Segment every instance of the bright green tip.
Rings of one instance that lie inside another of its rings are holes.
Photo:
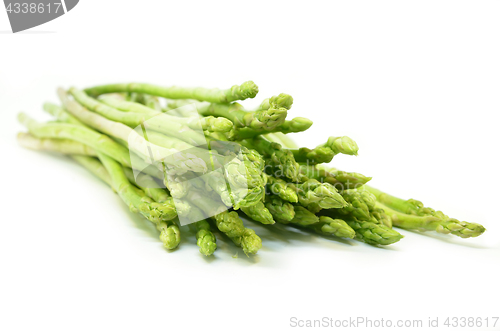
[[[250,254],[256,254],[258,250],[262,248],[262,241],[260,237],[255,234],[254,230],[247,228],[246,227],[244,234],[241,239],[241,246],[244,252],[247,256]]]
[[[203,232],[198,238],[197,243],[198,244],[200,253],[206,256],[208,256],[212,255],[215,251],[217,247],[217,245],[215,241],[215,238],[211,232],[202,230]]]
[[[170,250],[174,249],[179,245],[180,241],[180,232],[177,226],[171,226],[166,229],[162,231],[160,235],[160,239],[163,243],[166,248]]]
[[[272,107],[279,108],[284,108],[288,110],[290,109],[293,103],[293,97],[287,94],[283,93],[282,93],[277,96],[274,96],[270,98],[269,102]]]
[[[355,141],[350,138],[346,136],[341,136],[343,137],[329,137],[327,142],[324,146],[331,148],[336,154],[340,153],[348,155],[357,155],[359,149],[358,146]]]
[[[240,85],[241,96],[246,99],[247,98],[253,98],[258,94],[259,90],[258,86],[252,81],[247,81]]]
[[[302,117],[294,117],[290,122],[291,127],[295,130],[297,130],[304,131],[308,129],[312,126],[313,122],[309,119]]]
[[[215,119],[213,124],[212,127],[212,131],[217,132],[229,132],[233,127],[233,122],[226,118],[222,117],[219,117]]]

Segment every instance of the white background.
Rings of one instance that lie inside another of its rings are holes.
[[[500,230],[498,216],[499,157],[498,113],[500,105],[500,1],[492,1],[203,1],[83,1],[63,17],[23,33],[11,34],[6,12],[0,9],[0,61],[1,161],[0,282],[0,330],[289,330],[291,317],[310,319],[330,318],[417,319],[439,318],[442,327],[445,317],[498,317]],[[430,233],[424,235],[401,230],[406,238],[394,245],[380,249],[354,241],[330,240],[274,227],[251,225],[263,239],[264,248],[251,259],[221,237],[215,258],[203,258],[188,233],[177,251],[170,253],[163,249],[155,230],[143,219],[130,213],[118,197],[85,170],[64,157],[25,150],[18,147],[14,135],[23,128],[15,121],[17,112],[24,111],[41,120],[49,118],[40,108],[44,101],[56,101],[55,88],[129,81],[226,88],[250,79],[259,84],[260,96],[244,104],[253,106],[266,97],[286,91],[296,100],[288,116],[306,116],[316,123],[308,132],[294,136],[302,145],[313,147],[331,135],[350,135],[360,146],[359,157],[337,156],[332,164],[341,169],[373,176],[372,185],[403,198],[417,198],[457,219],[482,223],[489,230],[479,238],[465,240]]]

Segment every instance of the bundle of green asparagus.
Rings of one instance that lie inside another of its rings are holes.
[[[358,240],[373,245],[390,245],[404,237],[393,228],[451,234],[464,238],[480,236],[486,229],[477,223],[461,222],[433,209],[424,206],[420,201],[399,199],[367,185],[371,178],[355,172],[348,172],[325,166],[338,154],[357,155],[359,146],[347,136],[331,136],[325,143],[313,148],[298,147],[287,134],[302,132],[311,127],[312,121],[301,117],[286,119],[293,102],[292,96],[283,93],[263,100],[256,110],[247,110],[238,102],[257,95],[258,87],[251,81],[224,90],[218,89],[167,87],[138,83],[101,85],[82,90],[75,88],[57,90],[61,105],[45,103],[43,109],[54,117],[55,121],[40,123],[21,113],[17,118],[29,130],[18,134],[18,143],[27,148],[66,154],[110,186],[129,207],[132,212],[139,213],[154,224],[165,247],[171,250],[179,246],[181,233],[179,226],[188,225],[190,232],[196,237],[200,252],[208,257],[217,249],[216,236],[226,235],[248,255],[257,253],[262,245],[261,238],[243,223],[241,216],[264,225],[280,224],[279,229],[286,230],[291,227],[328,236]]]

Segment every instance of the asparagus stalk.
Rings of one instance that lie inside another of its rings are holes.
[[[243,165],[240,160],[234,158],[230,161],[227,161],[219,164],[224,164],[228,179],[233,185],[240,184],[248,185],[253,193],[247,200],[238,199],[235,208],[237,208],[241,205],[258,203],[254,198],[258,196],[257,194],[263,192],[263,188],[264,184],[260,183],[255,183],[248,180],[259,178],[261,171],[253,167],[253,164],[246,162]],[[189,170],[199,172],[202,170],[201,165],[205,166],[209,161],[210,156],[208,152],[202,149],[193,149],[189,150],[194,154],[185,154],[188,159],[179,153],[173,157],[168,157],[166,162],[171,161],[175,167],[179,163],[177,168],[184,169],[191,167]],[[76,90],[72,90],[73,95],[78,98],[82,103],[95,109],[103,109],[90,98],[81,93]],[[230,203],[220,179],[213,181],[209,183],[217,183],[216,188],[221,190],[221,195],[225,197],[224,202]],[[162,147],[150,144],[148,147],[150,149],[159,150],[158,153],[162,152]],[[156,142],[162,138],[157,134],[149,134]],[[123,126],[124,130],[130,134],[136,133]],[[143,143],[140,136],[136,136],[135,139]],[[124,141],[124,136],[116,136]],[[113,134],[112,130],[108,130],[108,134]],[[143,156],[145,151],[139,150]],[[115,111],[108,108],[109,112]],[[169,183],[171,178],[167,176]],[[164,145],[169,144],[163,141]],[[129,143],[129,148],[133,148]],[[204,171],[208,170],[205,167]],[[260,187],[253,187],[255,185]],[[182,194],[177,192],[175,194]]]
[[[481,225],[477,223],[461,222],[455,219],[450,218],[444,219],[430,215],[424,216],[409,215],[392,209],[381,203],[377,202],[377,206],[385,211],[391,218],[393,224],[398,227],[410,230],[427,231],[435,231],[439,233],[456,235],[462,238],[467,238],[476,237],[485,232],[485,228]]]
[[[267,209],[262,201],[260,201],[256,204],[248,207],[241,207],[242,212],[252,219],[263,224],[274,224],[275,222],[269,210]]]
[[[330,137],[326,143],[320,145],[313,149],[305,148],[300,148],[291,150],[297,162],[310,164],[323,163],[327,163],[331,162],[334,156],[340,153],[350,155],[357,155],[358,147],[356,143],[349,137],[344,136],[342,137]]]
[[[372,245],[387,245],[392,244],[400,240],[403,236],[395,230],[390,228],[384,221],[384,214],[380,213],[375,209],[369,220],[359,219],[352,214],[354,213],[343,213],[341,209],[329,209],[322,212],[325,215],[335,219],[337,218],[345,221],[356,233],[356,239]]]
[[[291,109],[292,103],[293,105],[293,100],[292,96],[289,95],[284,93],[282,93],[277,96],[273,96],[269,98],[263,100],[259,106],[256,110],[257,111],[266,110],[274,108],[283,108],[288,110]]]
[[[278,143],[284,147],[286,148],[293,149],[298,148],[297,144],[288,136],[285,134],[281,132],[277,132],[273,133],[269,133],[264,136],[269,141]]]
[[[315,213],[322,209],[341,208],[348,206],[348,205],[344,199],[332,185],[327,183],[322,183],[313,179],[309,179],[309,180],[296,186],[299,203],[304,207]]]
[[[212,255],[217,248],[216,239],[214,235],[211,230],[209,223],[205,220],[205,216],[201,210],[197,207],[191,206],[189,218],[192,219],[198,219],[199,221],[189,224],[190,229],[196,233],[197,245],[199,248],[200,253],[206,256]]]
[[[135,152],[148,163],[152,164],[156,161],[160,161],[170,165],[169,170],[183,172],[188,171],[201,172],[203,173],[207,171],[207,164],[202,160],[196,156],[174,150],[161,147],[148,142],[145,138],[129,127],[119,122],[115,122],[89,111],[84,107],[73,101],[69,100],[64,90],[59,89],[58,93],[66,109],[79,120],[88,125],[98,130],[111,136],[128,142],[129,149]]]
[[[208,256],[213,255],[213,254],[217,247],[216,242],[216,238],[211,230],[210,225],[206,220],[201,220],[201,221],[193,223],[194,228],[196,229],[196,233],[197,245],[199,246],[199,250],[203,255]]]
[[[169,87],[165,87],[149,84],[139,83],[117,84],[113,84],[97,86],[85,89],[85,92],[95,97],[102,94],[123,92],[132,93],[142,93],[162,97],[169,99],[193,99],[201,101],[205,101],[215,103],[228,103],[239,100],[244,100],[248,98],[254,98],[258,92],[258,86],[250,80],[240,85],[235,85],[230,88],[225,90],[200,88],[188,88],[173,86]]]
[[[161,111],[161,105],[158,97],[142,93],[136,93],[118,94],[118,93],[114,95],[123,95],[125,96],[124,100],[141,104],[156,111]]]
[[[265,205],[271,214],[273,218],[280,223],[287,224],[293,220],[295,216],[295,211],[294,206],[290,203],[281,199],[278,196],[268,195],[265,200]]]
[[[159,184],[151,177],[142,173],[136,178],[132,169],[128,168],[123,168],[124,172],[126,176],[129,181],[137,186],[144,191],[145,194],[155,201],[161,203],[172,199],[165,189],[161,188]]]
[[[257,131],[266,131],[271,130],[284,123],[288,109],[280,107],[276,105],[268,109],[263,109],[255,111],[246,111],[239,103],[225,104],[218,104],[205,102],[195,104],[199,113],[205,116],[209,116],[224,117],[232,121],[237,128],[250,128]]]
[[[199,152],[195,147],[175,138],[168,138],[156,132],[149,132],[148,138],[154,143],[167,148],[175,148],[181,150],[190,148],[195,151],[197,155],[203,155],[206,151],[201,148]],[[176,177],[167,173],[165,175],[165,185],[167,185],[172,192],[172,196],[178,199],[182,198],[186,194],[187,190],[183,182],[175,178]],[[47,103],[44,107],[47,111],[61,120],[76,124],[88,128],[87,126],[71,115],[66,113],[61,107]],[[150,167],[143,161],[136,157],[135,162],[137,166],[150,174],[153,172],[154,177],[159,178],[163,178],[163,174],[157,169],[156,171]],[[62,139],[50,139],[53,141],[52,146],[54,152],[66,153],[59,146],[58,142]],[[74,148],[84,148],[87,146],[74,141]],[[128,143],[119,139],[115,139],[121,144],[128,150]],[[182,208],[179,203],[180,210],[178,211],[182,212]],[[130,168],[131,164],[124,164]],[[118,148],[123,150],[123,147]]]
[[[232,134],[231,139],[238,140],[249,139],[259,135],[263,135],[273,133],[280,133],[285,134],[292,133],[296,133],[305,131],[310,128],[313,123],[312,121],[306,118],[300,117],[296,117],[291,120],[286,120],[281,124],[277,126],[272,129],[265,129],[257,130],[247,127],[239,128]],[[291,146],[285,146],[291,148],[295,148],[293,143]],[[275,141],[281,144],[283,142]]]
[[[53,116],[58,120],[62,122],[78,125],[87,126],[84,124],[73,116],[68,113],[61,107],[57,105],[50,103],[44,103],[43,107],[44,111],[45,111]]]
[[[106,122],[107,119],[116,123],[123,123],[119,125],[115,124],[115,127],[118,127],[130,134],[132,130],[126,126],[134,128],[140,127],[144,130],[149,129],[164,133],[169,133],[195,146],[207,144],[202,133],[193,130],[187,126],[180,123],[170,116],[162,114],[155,116],[156,112],[149,114],[133,112],[124,112],[100,102],[90,97],[82,91],[75,88],[70,88],[69,92],[80,105],[97,114],[102,116],[93,116],[95,124],[97,118],[101,118],[100,122]],[[73,112],[68,106],[68,111]],[[72,114],[74,115],[78,118],[77,114]],[[92,117],[90,114],[86,117]],[[81,108],[79,113],[82,113]],[[57,92],[61,94],[62,92]]]
[[[151,175],[157,178],[164,178],[165,185],[169,187],[173,197],[180,199],[186,194],[187,190],[183,182],[179,180],[167,172],[164,177],[160,170],[150,167],[140,158],[136,157],[135,160],[136,166]],[[167,148],[172,148],[180,150],[190,149],[202,157],[209,158],[209,155],[204,155],[207,151],[203,149],[198,149],[189,144],[175,138],[163,136],[162,134],[151,131],[148,135],[149,140],[155,144]],[[59,119],[67,122],[76,124],[88,128],[87,126],[71,115],[65,112],[61,107],[51,104],[47,104],[43,106],[45,110]],[[124,146],[128,151],[128,142],[115,138],[117,142]],[[65,102],[68,102],[66,95],[61,93],[61,96]],[[53,151],[64,153],[59,147]],[[182,212],[182,207],[179,203],[180,212]],[[124,164],[130,168],[131,164]],[[74,142],[74,144],[79,144],[78,142]],[[56,143],[59,139],[55,139]],[[57,147],[57,145],[53,145],[53,147]]]
[[[383,224],[379,224],[371,222],[365,221],[360,221],[353,217],[348,217],[350,218],[344,219],[349,226],[355,230],[356,234],[356,239],[367,243],[373,245],[389,245],[394,243],[398,241],[404,237],[396,231],[390,228]]]
[[[325,147],[330,148],[335,154],[357,155],[359,149],[355,141],[346,136],[334,137],[333,136],[328,138],[327,142],[318,146],[319,147]]]
[[[368,182],[371,178],[358,173],[341,171],[333,168],[328,169],[328,168],[320,166],[315,166],[301,164],[300,167],[300,173],[306,177],[311,179],[315,179],[321,182],[331,183],[333,186],[341,191],[347,189],[351,189],[359,187],[363,185]]]
[[[176,223],[172,221],[162,221],[156,224],[156,228],[160,231],[160,239],[166,248],[170,250],[177,248],[180,243],[181,238],[180,231]]]
[[[256,111],[245,111],[241,105],[237,103],[229,104],[225,104],[215,103],[211,104],[206,102],[196,104],[199,113],[206,116],[213,115],[219,117],[224,117],[229,119],[239,128],[250,128],[257,131],[272,130],[276,127],[282,124],[285,120],[287,112],[290,108],[293,101],[291,96],[284,94],[279,94],[281,95],[265,99]]]
[[[19,122],[28,128],[31,134],[38,138],[47,138],[68,139],[76,141],[87,145],[96,151],[102,152],[116,160],[123,165],[131,168],[132,164],[130,159],[130,155],[127,149],[110,138],[91,129],[77,125],[62,123],[39,123],[32,119],[24,113],[19,113],[18,118]],[[146,173],[157,178],[162,178],[163,174],[159,170],[152,167],[140,160],[136,161]]]
[[[361,220],[370,221],[373,216],[369,213],[375,208],[376,198],[373,194],[366,190],[358,190],[353,189],[349,190],[342,191],[342,196],[349,205],[342,209],[337,212],[344,214],[351,214],[357,218]]]
[[[34,150],[50,151],[54,152],[58,152],[64,154],[71,154],[93,156],[97,156],[94,150],[86,145],[72,140],[66,139],[40,138],[35,137],[29,133],[21,132],[17,136],[17,140],[21,146]]]
[[[206,130],[212,132],[227,132],[231,130],[234,124],[229,120],[223,117],[219,117],[217,118],[212,116],[204,117],[200,117],[197,113],[196,116],[182,117],[171,116],[167,114],[161,115],[162,119],[178,123],[186,126],[194,130]],[[138,113],[147,115],[151,117],[156,116],[158,112],[146,106],[134,102],[124,101],[114,97],[105,97],[98,100],[103,103],[118,110],[126,112]]]
[[[390,217],[393,224],[398,227],[412,230],[427,231],[434,231],[445,234],[452,234],[464,238],[476,237],[484,233],[486,229],[482,225],[475,223],[461,222],[446,215],[440,211],[435,211],[434,209],[425,207],[422,202],[412,199],[408,200],[404,200],[390,195],[374,188],[366,186],[368,190],[373,193],[377,200],[376,206],[384,210]]]
[[[319,217],[307,209],[301,206],[295,205],[294,206],[295,217],[289,222],[302,226],[307,226],[319,222]]]
[[[309,226],[312,229],[318,233],[323,234],[329,234],[334,235],[340,238],[347,238],[351,239],[355,237],[356,233],[346,222],[341,219],[335,219],[325,216],[319,216],[319,222]]]
[[[290,183],[288,183],[281,179],[271,176],[267,176],[268,182],[267,188],[268,188],[270,194],[277,195],[282,199],[286,201],[294,203],[298,202],[297,189]]]
[[[261,137],[255,137],[255,139],[242,141],[241,144],[249,148],[253,148],[265,156],[266,166],[267,173],[276,177],[284,176],[294,182],[298,181],[299,171],[299,165],[295,160],[291,151],[282,148],[280,144],[268,141]]]
[[[297,162],[310,164],[325,163],[330,163],[335,155],[334,151],[327,147],[323,147],[318,147],[311,149],[304,147],[296,149],[290,149],[294,157]]]

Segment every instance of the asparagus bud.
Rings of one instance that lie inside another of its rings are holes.
[[[297,190],[292,184],[288,183],[281,179],[271,176],[267,176],[268,180],[268,184],[267,187],[271,195],[278,195],[282,199],[294,203],[298,202]]]
[[[271,214],[274,219],[280,223],[286,224],[291,222],[295,218],[295,213],[294,206],[288,202],[283,200],[276,196],[268,195],[265,201],[266,201],[265,205]]]
[[[254,220],[263,224],[274,224],[275,222],[269,210],[267,209],[262,201],[258,201],[257,204],[247,207],[241,207],[241,210],[249,217]]]
[[[317,205],[317,207],[314,207],[315,211],[318,207],[322,209],[338,208],[342,208],[348,205],[344,199],[332,185],[327,183],[322,183],[314,179],[310,179],[302,184],[297,185],[298,198],[301,205],[308,208],[312,205]]]
[[[317,223],[309,226],[317,232],[321,234],[332,234],[340,238],[349,238],[351,239],[355,237],[355,231],[344,221],[340,219],[333,219],[329,217],[325,216],[320,216],[320,221]]]

